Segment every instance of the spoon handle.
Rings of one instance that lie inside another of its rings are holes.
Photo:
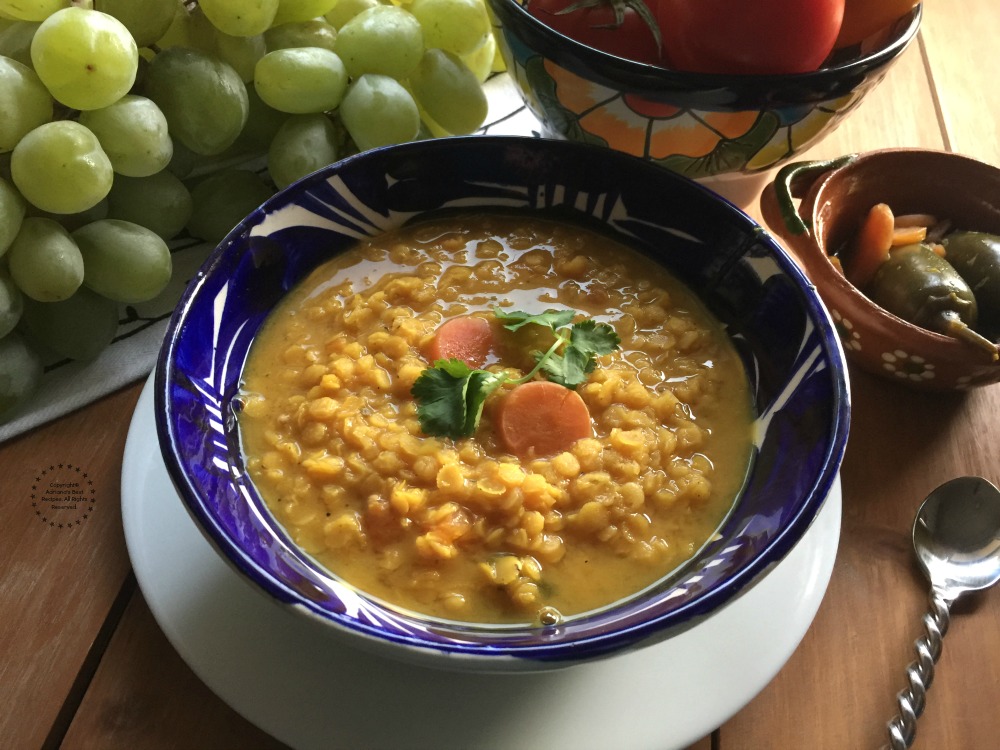
[[[918,658],[907,667],[908,687],[897,694],[898,714],[888,723],[889,743],[881,750],[908,750],[915,739],[917,718],[922,714],[926,704],[926,693],[933,681],[935,665],[941,654],[943,638],[949,627],[951,602],[932,589],[930,595],[929,611],[923,617],[925,632],[914,644]]]

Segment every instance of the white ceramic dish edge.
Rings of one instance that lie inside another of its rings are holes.
[[[188,516],[169,479],[156,443],[150,382],[138,402],[125,449],[122,479],[122,510],[127,546],[139,584],[154,616],[175,649],[207,686],[252,723],[294,748],[450,748],[579,750],[626,746],[635,750],[685,748],[722,724],[761,691],[789,659],[810,626],[829,583],[839,539],[841,504],[839,480],[805,537],[767,577],[711,619],[671,639],[639,651],[557,671],[525,674],[483,675],[427,669],[385,659],[342,645],[318,624],[279,608],[257,592],[219,557]]]

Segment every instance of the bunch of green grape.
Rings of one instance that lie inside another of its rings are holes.
[[[44,358],[93,359],[116,335],[120,305],[147,301],[164,292],[173,272],[169,242],[187,236],[216,244],[244,217],[278,189],[355,151],[418,139],[473,132],[486,120],[487,102],[481,83],[501,67],[484,0],[0,0],[0,422],[37,387]]]

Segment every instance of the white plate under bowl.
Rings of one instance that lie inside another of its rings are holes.
[[[133,416],[124,453],[121,496],[125,538],[138,583],[159,626],[187,664],[220,698],[258,727],[297,750],[428,748],[581,750],[615,748],[673,750],[686,747],[716,729],[757,695],[785,664],[809,628],[829,583],[839,541],[841,502],[839,479],[810,529],[782,562],[754,587],[699,626],[653,646],[600,661],[549,672],[481,675],[421,668],[352,649],[330,635],[321,624],[289,612],[268,599],[219,557],[188,515],[167,474],[156,439],[151,381],[147,381]]]

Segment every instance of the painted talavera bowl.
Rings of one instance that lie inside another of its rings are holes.
[[[245,219],[220,244],[186,290],[170,322],[155,374],[157,433],[166,466],[190,514],[220,555],[277,605],[323,623],[332,635],[379,654],[437,667],[485,671],[540,670],[587,661],[662,641],[703,621],[759,581],[796,545],[822,506],[838,473],[847,437],[849,413],[846,367],[833,325],[815,292],[790,256],[751,219],[713,193],[677,175],[615,151],[569,142],[532,138],[477,136],[423,141],[366,152],[330,166],[286,188]],[[695,290],[724,323],[744,361],[756,403],[755,462],[744,490],[716,536],[679,572],[635,596],[598,611],[565,619],[555,627],[481,626],[434,619],[394,609],[337,579],[291,542],[246,475],[235,415],[243,365],[256,333],[277,302],[316,266],[366,238],[445,209],[521,209],[601,228],[666,267]]]
[[[818,71],[791,75],[729,75],[692,73],[665,69],[620,58],[577,42],[551,29],[526,11],[519,0],[487,0],[495,20],[495,30],[505,62],[528,108],[541,122],[544,135],[595,144],[628,153],[695,179],[757,175],[769,171],[808,149],[837,126],[883,78],[888,69],[913,40],[919,27],[922,9],[920,5],[875,40],[839,52]]]
[[[761,210],[766,224],[793,250],[832,315],[848,359],[857,367],[908,386],[926,390],[966,389],[1000,382],[1000,363],[985,352],[959,340],[913,325],[884,310],[849,282],[830,258],[855,235],[873,204],[886,202],[896,214],[929,214],[951,221],[954,228],[1000,234],[1000,169],[956,153],[919,149],[886,149],[827,161],[799,162],[785,166],[761,195]]]

